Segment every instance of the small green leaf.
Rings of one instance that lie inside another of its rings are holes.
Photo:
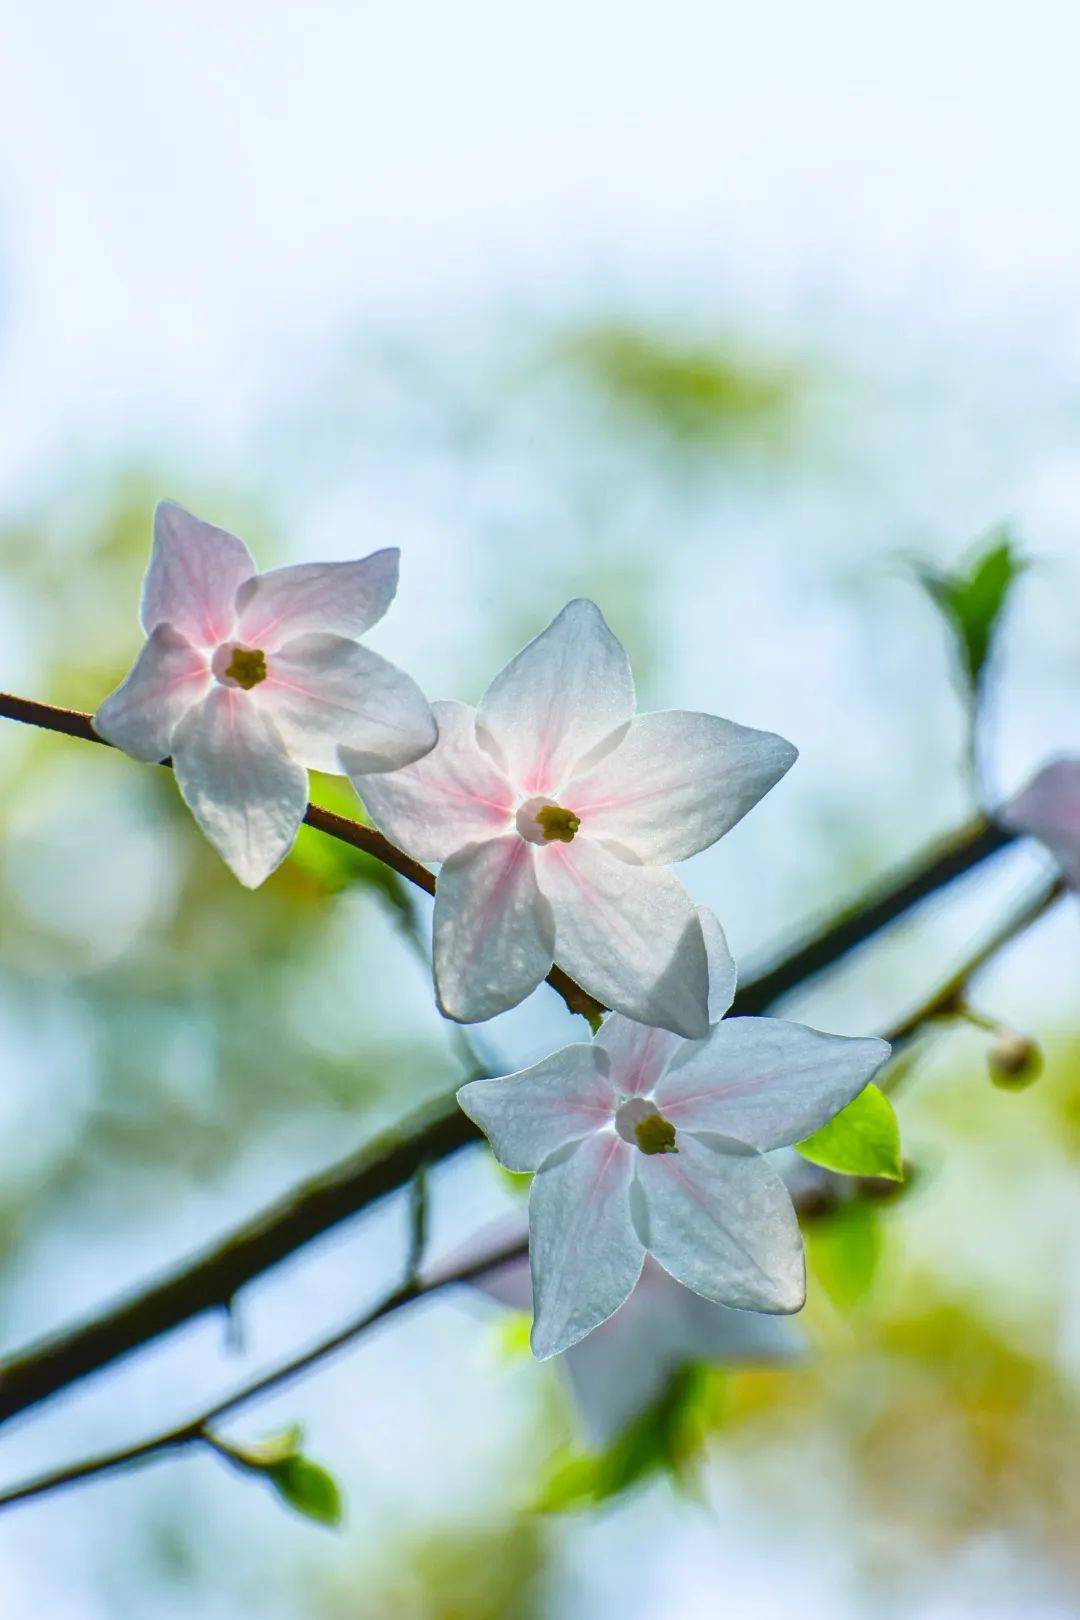
[[[882,1252],[883,1240],[879,1210],[866,1200],[854,1200],[822,1220],[813,1222],[807,1230],[808,1253],[813,1273],[835,1305],[846,1310],[859,1303],[869,1292],[877,1273]]]
[[[1001,528],[991,534],[968,568],[951,574],[925,567],[918,567],[918,577],[947,622],[955,638],[965,681],[972,693],[977,693],[993,648],[994,640],[1013,585],[1028,564],[1017,548],[1007,529]]]
[[[699,1420],[701,1403],[706,1386],[706,1375],[702,1368],[689,1364],[674,1372],[660,1398],[630,1422],[604,1452],[582,1453],[568,1448],[558,1454],[533,1505],[538,1512],[567,1512],[608,1500],[662,1471],[681,1479],[704,1439]]]
[[[797,1146],[797,1151],[810,1161],[842,1174],[884,1178],[897,1181],[903,1180],[899,1127],[892,1105],[882,1091],[871,1083],[827,1124]]]
[[[343,1513],[342,1495],[336,1481],[325,1469],[299,1454],[293,1454],[273,1463],[264,1470],[282,1498],[297,1512],[319,1523],[329,1526],[339,1526]]]

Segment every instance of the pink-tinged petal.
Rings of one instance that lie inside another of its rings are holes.
[[[507,1169],[532,1172],[557,1149],[612,1123],[616,1098],[603,1060],[593,1045],[574,1043],[528,1069],[504,1078],[472,1081],[458,1090],[457,1099],[464,1112],[484,1131],[497,1158]]]
[[[387,548],[355,561],[291,565],[257,575],[244,583],[237,596],[238,637],[247,644],[271,651],[289,639],[313,631],[358,638],[386,614],[397,590],[400,553],[397,548]]]
[[[439,701],[432,705],[439,733],[436,747],[414,764],[383,776],[355,772],[343,761],[375,824],[393,841],[419,860],[442,861],[468,844],[503,834],[512,826],[516,798],[505,775],[476,742],[476,711],[462,703]]]
[[[1001,823],[1012,830],[1035,837],[1049,849],[1070,885],[1080,888],[1080,758],[1063,758],[1046,765],[1022,791],[1011,800],[1000,815]]]
[[[344,636],[310,632],[287,642],[267,658],[268,678],[252,691],[257,701],[273,718],[293,758],[308,767],[336,774],[344,769],[346,749],[348,769],[356,775],[397,769],[415,761],[433,748],[439,735],[431,707],[415,682],[388,661]]]
[[[800,1142],[824,1125],[865,1087],[891,1054],[887,1043],[877,1039],[834,1036],[776,1018],[732,1018],[715,1025],[706,1039],[684,1047],[672,1062],[656,1091],[657,1108],[680,1129],[716,1132],[764,1151]]]
[[[630,1148],[612,1131],[590,1134],[574,1147],[560,1150],[539,1168],[530,1191],[530,1253],[534,1306],[532,1349],[540,1360],[565,1351],[611,1315],[629,1295],[637,1282],[644,1258],[644,1248],[631,1220],[629,1194],[633,1171]]]
[[[652,1091],[673,1056],[684,1043],[682,1037],[667,1030],[642,1024],[615,1012],[607,1018],[595,1038],[595,1043],[608,1054],[612,1082],[618,1091],[626,1096],[647,1094]]]
[[[160,624],[154,629],[122,684],[102,702],[93,718],[94,728],[102,738],[140,760],[160,762],[170,754],[174,729],[193,704],[204,697],[212,682],[207,657],[170,624]]]
[[[681,860],[711,845],[740,820],[782,777],[797,757],[797,750],[782,738],[709,715],[674,710],[635,717],[616,747],[562,788],[561,801],[580,818],[583,832],[626,848],[636,860],[662,865]]]
[[[174,502],[161,502],[155,511],[153,549],[142,593],[141,620],[148,635],[161,623],[170,623],[199,647],[214,648],[234,633],[235,605],[238,588],[254,573],[254,563],[244,543],[236,537],[197,518]]]
[[[219,685],[178,724],[173,739],[173,760],[180,789],[202,830],[241,882],[252,889],[262,883],[290,851],[307,805],[307,770],[290,759],[274,724],[245,691]]]
[[[556,842],[538,850],[537,871],[541,888],[551,902],[556,917],[556,957],[561,965],[598,1000],[633,1019],[697,1039],[708,1030],[708,963],[700,919],[680,883],[665,870],[628,864],[602,845],[579,835],[569,844]]]
[[[555,793],[567,779],[578,760],[610,737],[613,743],[634,712],[634,687],[627,655],[593,602],[576,598],[496,676],[480,702],[478,734],[524,794]]]
[[[444,862],[438,878],[433,921],[435,982],[439,1007],[449,1017],[460,1022],[481,1022],[519,1003],[540,983],[553,964],[554,928],[549,905],[536,884],[533,848],[515,832],[463,848]]]
[[[677,1132],[677,1152],[648,1155],[635,1152],[635,1171],[640,1195],[639,1231],[650,1252],[676,1280],[709,1300],[735,1308],[788,1314],[801,1308],[805,1300],[805,1267],[801,1237],[791,1200],[781,1178],[758,1152],[738,1145]]]

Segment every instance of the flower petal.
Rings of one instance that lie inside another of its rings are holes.
[[[583,832],[625,847],[638,860],[662,865],[681,860],[711,845],[739,821],[790,768],[798,752],[782,738],[706,714],[672,711],[637,716],[613,750],[564,786],[561,800],[580,818]]]
[[[662,1394],[673,1374],[691,1362],[705,1361],[727,1365],[770,1364],[799,1360],[805,1352],[805,1342],[797,1326],[787,1318],[731,1308],[708,1301],[676,1281],[648,1254],[638,1283],[628,1299],[610,1318],[569,1350],[560,1366],[569,1382],[590,1444],[605,1447]],[[517,1275],[498,1292],[488,1287],[490,1295],[520,1309],[528,1307],[528,1277]]]
[[[466,845],[504,833],[511,826],[516,797],[505,775],[479,746],[476,739],[476,710],[458,702],[436,701],[432,706],[439,733],[436,747],[413,764],[386,775],[370,775],[354,770],[348,756],[341,760],[378,828],[418,860],[442,861]]]
[[[697,912],[701,925],[707,953],[709,980],[708,1016],[710,1024],[718,1023],[730,1007],[734,998],[737,981],[737,969],[722,928],[715,914],[705,906],[698,906]]]
[[[553,964],[554,928],[550,907],[537,886],[533,848],[515,832],[463,848],[444,862],[438,878],[433,921],[435,981],[439,1006],[447,1016],[461,1022],[481,1022],[519,1003],[539,984]]]
[[[190,707],[206,694],[212,679],[205,654],[196,648],[171,624],[159,624],[152,632],[122,684],[102,702],[93,718],[94,729],[107,741],[141,761],[161,761],[170,754],[174,728]]]
[[[595,1038],[595,1044],[606,1052],[610,1061],[611,1080],[618,1091],[627,1096],[648,1094],[665,1071],[670,1060],[683,1044],[683,1038],[665,1029],[645,1025],[614,1011],[605,1021]]]
[[[653,1155],[636,1154],[634,1168],[641,1197],[639,1231],[650,1252],[676,1280],[714,1302],[742,1309],[787,1313],[800,1309],[805,1299],[805,1267],[801,1238],[794,1210],[783,1181],[759,1153],[736,1144],[679,1132],[676,1152]]]
[[[577,836],[571,844],[553,843],[538,852],[537,873],[541,888],[552,904],[556,920],[556,955],[561,965],[599,1000],[631,1018],[694,1038],[705,1034],[708,1027],[708,964],[700,920],[683,888],[668,871],[628,864],[596,841]]]
[[[237,588],[254,573],[254,563],[244,543],[233,535],[200,520],[174,502],[161,502],[155,510],[153,549],[142,592],[141,619],[148,636],[160,623],[170,623],[198,646],[214,648],[234,631]]]
[[[1057,861],[1067,881],[1074,887],[1080,886],[1080,758],[1063,758],[1052,762],[1039,771],[1030,783],[1006,805],[1000,816],[1002,823],[1012,830],[1035,837],[1048,848]]]
[[[507,768],[514,785],[527,794],[553,793],[560,789],[579,759],[631,720],[635,703],[633,682],[627,655],[593,602],[576,598],[496,676],[480,700],[478,737]]]
[[[628,1195],[632,1178],[631,1148],[612,1131],[594,1133],[569,1150],[560,1150],[541,1166],[530,1189],[530,1253],[534,1306],[532,1349],[541,1360],[566,1350],[612,1314],[630,1294],[641,1271],[645,1251],[631,1220]]]
[[[504,1078],[472,1081],[458,1090],[457,1099],[464,1112],[484,1131],[498,1160],[513,1171],[533,1171],[559,1148],[611,1123],[616,1102],[606,1063],[592,1044],[576,1042],[528,1069]]]
[[[684,1047],[674,1059],[656,1091],[657,1108],[679,1129],[718,1132],[763,1151],[799,1142],[821,1127],[861,1091],[891,1054],[886,1041],[830,1035],[776,1018],[732,1018],[715,1025],[706,1039]]]
[[[291,565],[257,575],[246,582],[237,596],[238,636],[248,644],[271,650],[289,639],[310,632],[325,632],[357,639],[384,616],[397,590],[400,553],[398,548],[386,548],[354,561]]]
[[[705,1298],[669,1278],[672,1286],[680,1290],[684,1358],[733,1365],[794,1363],[805,1359],[808,1345],[800,1329],[788,1316],[734,1308]]]
[[[431,751],[439,735],[430,705],[414,681],[395,666],[351,639],[331,634],[309,633],[288,641],[268,659],[268,678],[254,690],[258,703],[271,714],[292,757],[309,768],[340,774],[344,766],[338,748],[348,748],[350,769],[358,774],[399,769]]]
[[[274,725],[245,692],[218,685],[180,721],[173,739],[173,759],[180,790],[204,833],[243,884],[252,888],[261,884],[290,850],[307,805],[307,772],[290,758]]]

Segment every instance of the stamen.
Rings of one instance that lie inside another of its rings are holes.
[[[541,828],[545,840],[568,843],[572,841],[580,826],[580,818],[570,810],[555,804],[547,804],[537,811],[535,819]]]
[[[581,825],[580,819],[576,813],[542,796],[537,796],[526,801],[518,809],[516,817],[517,830],[528,842],[541,845],[556,841],[570,844]]]
[[[233,680],[237,685],[246,690],[250,690],[267,678],[267,668],[264,652],[259,649],[248,649],[237,646],[233,650],[230,664],[223,672],[226,678]]]
[[[652,1155],[679,1151],[675,1144],[676,1132],[674,1125],[656,1112],[639,1121],[635,1127],[635,1136],[638,1148],[646,1155]]]
[[[647,1155],[677,1152],[675,1126],[661,1115],[652,1101],[646,1097],[635,1096],[624,1101],[618,1109],[614,1121],[616,1130],[623,1139]]]

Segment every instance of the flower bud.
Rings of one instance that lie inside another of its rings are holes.
[[[987,1055],[992,1083],[1003,1089],[1021,1089],[1035,1080],[1041,1070],[1043,1061],[1041,1051],[1037,1043],[1029,1037],[1014,1031],[1001,1029]]]

